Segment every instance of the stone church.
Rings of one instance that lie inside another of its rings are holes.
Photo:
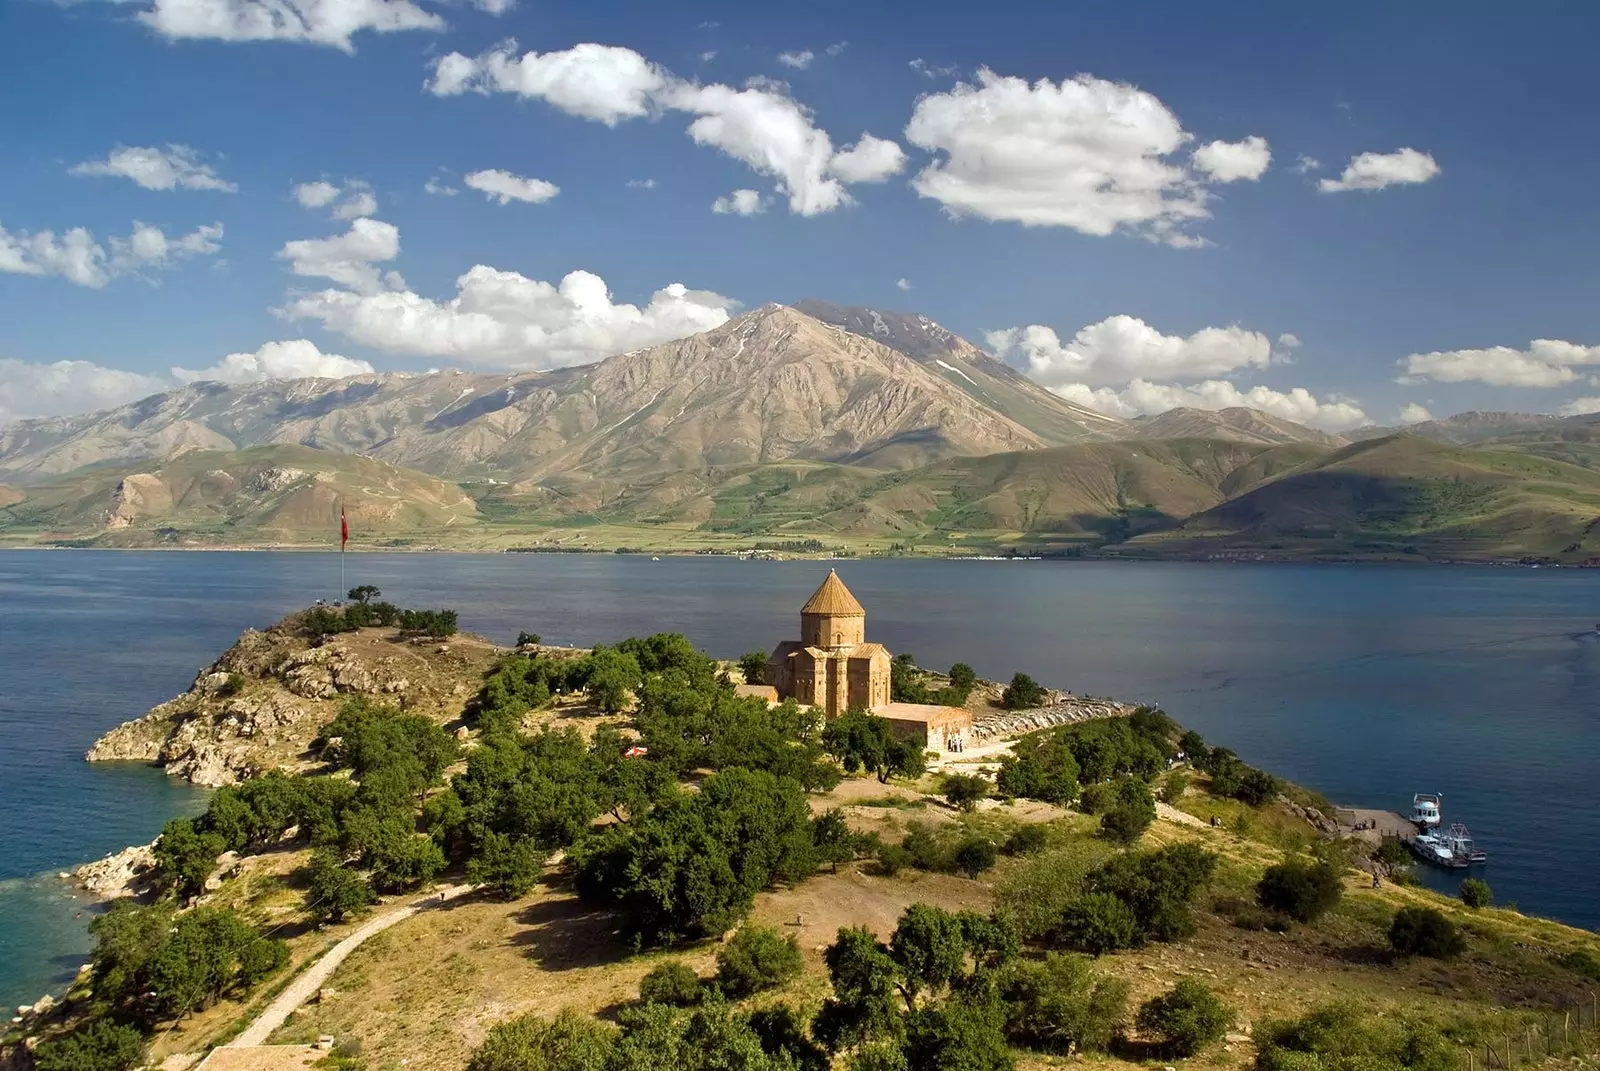
[[[865,610],[831,569],[826,579],[801,609],[801,640],[781,642],[768,658],[766,680],[777,690],[778,697],[821,708],[830,720],[856,707],[869,709],[890,703],[890,654],[883,645],[864,641]]]

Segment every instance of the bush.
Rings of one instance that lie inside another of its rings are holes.
[[[730,941],[716,953],[717,971],[715,983],[724,994],[733,999],[739,999],[767,989],[776,988],[799,974],[803,967],[803,959],[795,937],[784,938],[774,927],[747,925],[738,931]]]
[[[1108,894],[1122,900],[1137,920],[1138,940],[1172,941],[1190,935],[1195,927],[1187,905],[1215,870],[1216,856],[1193,843],[1180,843],[1149,852],[1136,852],[1115,856],[1086,878],[1085,887],[1091,892]]]
[[[1046,690],[1027,674],[1018,671],[1002,692],[1002,706],[1010,710],[1028,709],[1040,706],[1046,698]]]
[[[1337,1004],[1316,1009],[1298,1019],[1256,1023],[1253,1034],[1257,1052],[1256,1071],[1306,1071],[1318,1068],[1360,1068],[1369,1071],[1457,1071],[1461,1062],[1458,1048],[1431,1025],[1406,1022],[1395,1017],[1379,1017],[1351,1005]]]
[[[519,632],[514,646],[521,647],[530,645],[535,646],[541,645],[542,641],[540,634],[523,630]]]
[[[1153,807],[1148,810],[1133,804],[1120,803],[1101,816],[1100,832],[1102,836],[1115,843],[1126,846],[1135,843],[1155,819]]]
[[[789,1006],[782,1004],[752,1012],[748,1019],[750,1028],[758,1038],[761,1048],[768,1056],[773,1057],[778,1069],[798,1071],[828,1071],[830,1061],[826,1050],[806,1036],[802,1022]]]
[[[852,861],[856,856],[858,849],[870,845],[869,839],[853,832],[849,827],[842,810],[838,808],[833,808],[812,819],[811,826],[812,839],[818,864],[829,864],[836,874],[839,863]]]
[[[1303,923],[1312,923],[1337,905],[1343,893],[1339,870],[1328,862],[1307,863],[1297,860],[1290,860],[1268,868],[1257,886],[1257,901],[1265,908],[1279,912]]]
[[[739,658],[738,665],[743,678],[743,683],[757,685],[765,683],[765,676],[767,660],[767,653],[759,651],[750,651]]]
[[[1146,1001],[1140,1008],[1137,1019],[1140,1029],[1161,1034],[1168,1051],[1177,1056],[1190,1057],[1207,1045],[1220,1039],[1233,1024],[1234,1015],[1207,985],[1192,979],[1180,980],[1170,991]]]
[[[448,609],[437,610],[402,610],[399,615],[398,625],[402,632],[432,638],[445,638],[455,635],[458,630],[457,611]]]
[[[956,868],[972,879],[976,879],[979,875],[993,867],[997,858],[997,850],[991,841],[981,836],[973,836],[965,839],[955,849],[952,860]]]
[[[639,999],[645,1003],[655,1003],[684,1007],[698,1003],[703,997],[702,985],[696,972],[683,961],[674,959],[662,963],[651,970],[642,978],[639,987]]]
[[[911,852],[902,844],[885,843],[880,845],[877,851],[876,858],[879,871],[883,876],[893,877],[906,867],[914,864]]]
[[[136,1028],[102,1018],[89,1021],[63,1036],[41,1042],[34,1053],[33,1066],[39,1071],[128,1071],[141,1063],[146,1044],[145,1036]]]
[[[1110,851],[1103,841],[1075,838],[1040,855],[1026,858],[1009,868],[999,883],[996,892],[996,907],[1014,919],[1022,936],[1031,941],[1045,939],[1055,933],[1067,905],[1081,895],[1086,877]]]
[[[1058,938],[1070,948],[1097,956],[1116,950],[1136,947],[1142,943],[1140,922],[1131,908],[1119,898],[1108,893],[1092,892],[1079,897],[1065,908],[1057,929]]]
[[[1186,793],[1189,783],[1189,777],[1180,771],[1176,771],[1168,775],[1161,788],[1160,795],[1161,801],[1169,805],[1175,805]]]
[[[963,992],[939,1004],[917,1009],[908,1018],[906,1029],[905,1062],[908,1071],[1012,1071],[1014,1061],[1006,1043],[1005,1028],[1006,1010],[994,995],[980,992]]]
[[[467,1071],[603,1071],[610,1063],[617,1045],[617,1035],[612,1029],[591,1018],[565,1010],[552,1021],[533,1014],[524,1015],[495,1025],[468,1062]]]
[[[942,787],[943,794],[947,802],[964,812],[971,812],[979,801],[987,797],[989,793],[989,781],[980,775],[972,774],[951,773],[944,776]]]
[[[1459,955],[1465,949],[1465,942],[1457,926],[1436,909],[1412,905],[1401,908],[1391,925],[1388,936],[1392,948],[1399,955],[1446,959]]]
[[[1411,853],[1402,840],[1397,837],[1385,837],[1373,855],[1376,860],[1391,868],[1408,866],[1412,860]]]
[[[953,860],[950,853],[940,841],[929,825],[923,822],[911,822],[902,844],[908,855],[912,865],[919,869],[945,873],[953,869]]]
[[[1467,878],[1461,884],[1459,894],[1462,901],[1465,905],[1474,909],[1491,906],[1493,902],[1493,894],[1489,885],[1481,879]]]
[[[1049,952],[1043,960],[1025,960],[1015,963],[1000,990],[1007,1009],[1007,1036],[1016,1044],[1041,1050],[1065,1054],[1074,1050],[1106,1051],[1125,1024],[1129,984],[1119,979],[1099,978],[1086,958]]]
[[[1044,851],[1048,842],[1048,832],[1042,824],[1024,824],[1017,829],[1008,837],[1001,850],[1008,855],[1036,855]]]
[[[1562,955],[1558,960],[1561,965],[1593,981],[1600,982],[1600,958],[1586,949],[1580,949]]]

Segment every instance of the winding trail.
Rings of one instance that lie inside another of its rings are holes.
[[[429,893],[407,905],[372,919],[342,940],[291,982],[245,1030],[226,1047],[236,1048],[263,1046],[268,1037],[287,1020],[290,1014],[313,995],[352,952],[369,938],[426,909],[438,907],[468,891],[471,887],[466,885],[442,886],[436,893]]]

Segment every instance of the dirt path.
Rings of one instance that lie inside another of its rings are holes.
[[[263,1045],[272,1032],[282,1025],[293,1011],[313,995],[352,952],[369,938],[425,909],[438,906],[468,891],[469,885],[443,886],[436,892],[430,893],[403,907],[372,919],[337,944],[293,981],[228,1047],[251,1047]]]

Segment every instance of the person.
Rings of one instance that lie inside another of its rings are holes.
[[[1381,877],[1375,872],[1372,877],[1372,888],[1377,889],[1381,887]]]

